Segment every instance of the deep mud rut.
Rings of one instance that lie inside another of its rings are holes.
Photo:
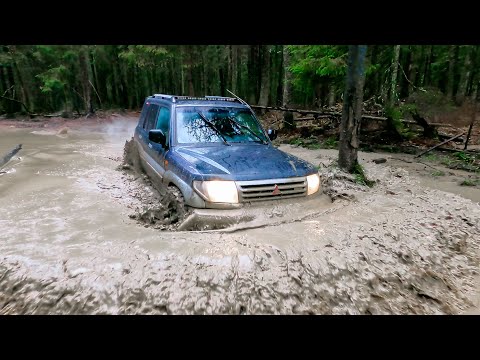
[[[361,153],[361,160],[370,179],[378,181],[372,189],[348,181],[331,164],[338,154],[333,150],[309,150],[287,146],[280,147],[321,167],[325,187],[336,200],[332,203],[326,195],[317,198],[317,206],[296,204],[271,206],[259,212],[259,220],[252,226],[214,231],[187,232],[159,230],[171,220],[147,225],[130,216],[155,205],[155,191],[136,173],[116,170],[121,165],[124,144],[132,135],[136,119],[123,119],[109,125],[63,131],[0,128],[0,155],[21,142],[24,148],[4,167],[0,179],[0,314],[447,314],[475,312],[479,304],[480,208],[474,188],[467,198],[455,194],[454,188],[440,190],[429,184],[406,163],[401,167],[392,160],[377,165],[370,161],[380,154]]]

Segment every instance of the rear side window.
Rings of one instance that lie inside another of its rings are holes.
[[[148,131],[155,128],[155,124],[157,116],[158,109],[158,105],[152,104],[151,104],[146,117],[146,121],[144,122],[144,126],[143,126],[146,131]]]

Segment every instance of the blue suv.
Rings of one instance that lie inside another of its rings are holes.
[[[319,192],[320,181],[317,169],[309,163],[274,147],[271,142],[276,136],[276,131],[263,129],[249,105],[238,97],[193,97],[156,94],[146,98],[134,136],[134,140],[142,166],[154,183],[163,187],[174,185],[180,191],[186,205],[196,208],[224,209],[242,207],[244,203],[298,197],[307,197]]]

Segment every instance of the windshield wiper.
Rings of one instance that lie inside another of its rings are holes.
[[[225,145],[230,146],[232,145],[228,143],[226,139],[218,128],[212,123],[202,114],[199,112],[197,112],[197,113],[205,123],[219,135],[222,139]]]
[[[243,129],[246,129],[250,133],[260,140],[261,143],[267,145],[268,143],[263,139],[259,136],[252,130],[248,127],[239,123],[230,117],[227,117],[227,118],[230,122]]]

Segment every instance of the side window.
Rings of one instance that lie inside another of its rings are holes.
[[[170,124],[170,111],[168,108],[164,107],[160,107],[159,115],[157,120],[156,129],[161,129],[164,133],[166,136],[168,132]]]
[[[140,115],[139,124],[140,127],[145,128],[145,123],[146,117],[150,108],[150,106],[148,102],[145,102],[145,103]]]
[[[151,103],[149,111],[147,114],[146,120],[144,124],[144,128],[147,132],[150,130],[155,128],[155,123],[157,116],[158,109],[158,105],[152,104]]]

